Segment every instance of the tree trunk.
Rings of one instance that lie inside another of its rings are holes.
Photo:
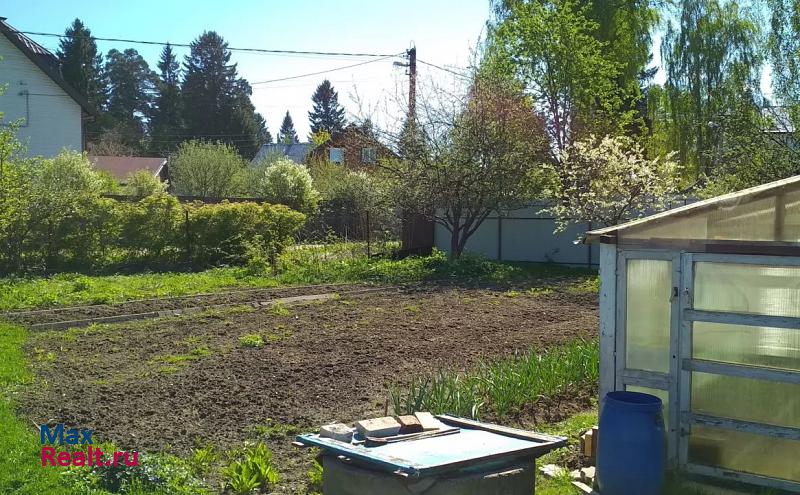
[[[460,230],[457,226],[452,229],[451,236],[450,249],[449,258],[452,260],[460,258],[461,252],[459,234]]]

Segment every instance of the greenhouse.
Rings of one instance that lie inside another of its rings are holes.
[[[798,176],[688,205],[621,225],[588,232],[586,241],[600,242],[601,397],[613,390],[633,390],[654,394],[664,401],[669,465],[684,471],[800,492],[800,176]]]

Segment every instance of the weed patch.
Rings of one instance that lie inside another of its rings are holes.
[[[256,334],[247,334],[239,337],[239,344],[243,347],[250,347],[255,348],[260,347],[264,345],[264,340],[260,335]]]
[[[395,386],[389,390],[395,413],[410,414],[416,411],[427,411],[479,418],[482,410],[486,410],[501,418],[506,416],[544,397],[552,397],[572,389],[597,382],[599,375],[599,348],[596,342],[579,341],[539,353],[534,350],[525,355],[514,358],[483,362],[473,372],[461,373],[440,369],[430,376],[414,378],[405,390]]]

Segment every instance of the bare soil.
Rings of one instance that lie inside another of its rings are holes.
[[[265,301],[277,298],[341,291],[357,290],[369,286],[360,284],[327,284],[323,285],[271,288],[244,289],[214,293],[164,298],[159,298],[129,301],[124,303],[88,305],[36,310],[0,313],[0,318],[26,325],[67,321],[123,315],[129,315],[179,309],[224,305],[243,304],[256,301]]]
[[[356,294],[335,299],[273,308],[231,308],[191,316],[159,319],[70,330],[33,333],[27,346],[38,380],[19,397],[19,414],[37,423],[60,422],[94,429],[98,440],[110,440],[121,448],[148,451],[168,449],[181,455],[206,440],[223,449],[239,446],[246,439],[265,438],[275,453],[275,461],[284,476],[279,493],[302,493],[311,460],[309,453],[299,454],[290,445],[294,433],[334,421],[349,422],[383,412],[389,386],[442,367],[468,369],[483,359],[494,358],[596,336],[598,324],[596,295],[559,290],[542,294],[475,289],[430,287],[424,289]],[[519,418],[519,424],[559,420],[588,407],[591,390],[583,390],[562,399],[549,399]],[[244,347],[238,339],[246,334],[259,334],[265,342],[261,347]]]

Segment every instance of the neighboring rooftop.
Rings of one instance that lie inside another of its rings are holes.
[[[252,161],[255,164],[270,156],[283,156],[299,164],[304,164],[307,157],[314,147],[314,143],[293,143],[289,144],[280,143],[276,144],[266,144],[261,147]]]
[[[85,112],[93,115],[98,112],[91,106],[86,99],[82,96],[70,85],[62,78],[59,59],[49,51],[31,39],[8,24],[5,17],[0,17],[0,32],[38,67],[82,107]]]
[[[167,158],[157,157],[142,157],[120,156],[89,156],[89,160],[99,169],[108,172],[118,181],[124,183],[129,175],[141,170],[147,170],[154,176],[159,176],[167,162]]]

